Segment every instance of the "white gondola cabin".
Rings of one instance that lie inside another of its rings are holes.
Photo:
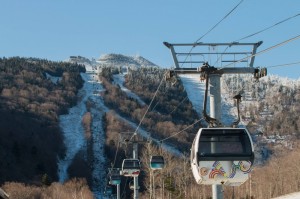
[[[122,175],[128,177],[137,177],[140,173],[140,161],[137,159],[124,159],[122,165]]]
[[[165,165],[165,162],[163,156],[151,156],[150,163],[150,168],[153,170],[163,169]]]
[[[248,131],[244,128],[201,128],[198,132],[194,140],[191,151],[191,166],[194,177],[197,183],[209,185],[216,184],[222,184],[232,186],[238,186],[245,182],[248,178],[248,176],[254,161],[254,151],[252,139]]]
[[[117,185],[121,183],[121,179],[120,170],[118,169],[112,169],[110,175],[110,179],[109,183],[112,185]]]

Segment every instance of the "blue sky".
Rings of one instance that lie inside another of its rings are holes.
[[[34,0],[0,0],[0,57],[9,57],[14,56],[46,58],[52,60],[64,60],[71,55],[80,55],[90,58],[99,58],[100,54],[113,53],[118,53],[126,55],[140,55],[160,66],[169,67],[173,65],[170,52],[162,43],[166,41],[173,43],[191,43],[197,40],[225,16],[241,0],[190,0],[186,1],[178,0],[153,0],[149,1],[135,0],[120,1],[114,0]],[[201,40],[201,42],[231,42],[255,32],[259,31],[280,21],[300,13],[300,1],[292,0],[244,0],[237,9]],[[240,42],[265,42],[257,49],[260,51],[296,36],[300,34],[300,15],[269,30]],[[270,66],[300,61],[300,39],[299,39],[256,57],[255,66]],[[269,68],[269,73],[296,79],[300,78],[300,64],[291,66]]]

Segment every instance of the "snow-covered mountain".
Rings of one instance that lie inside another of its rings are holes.
[[[118,67],[129,67],[133,68],[148,67],[156,67],[158,66],[148,60],[140,56],[127,56],[119,54],[103,54],[105,55],[101,55],[100,58],[96,61],[101,65],[111,66]]]
[[[88,67],[89,69],[90,67],[92,71],[93,69],[93,72],[97,72],[95,71],[95,67],[97,66],[97,63],[95,59],[94,58],[90,59],[82,56],[70,56],[69,58],[64,61],[66,62],[75,63],[84,65]]]

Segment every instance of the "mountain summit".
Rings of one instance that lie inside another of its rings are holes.
[[[111,65],[117,66],[115,67],[121,66],[119,67],[125,66],[129,66],[134,68],[147,67],[158,67],[158,66],[146,59],[140,56],[127,56],[119,54],[103,54],[105,55],[101,55],[99,59],[96,61],[100,64]]]

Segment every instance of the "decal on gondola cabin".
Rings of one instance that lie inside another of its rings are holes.
[[[235,161],[233,162],[230,174],[226,173],[221,164],[219,161],[215,161],[212,166],[211,172],[209,174],[209,178],[214,179],[217,175],[227,178],[234,178],[237,169],[241,171],[246,174],[247,172],[248,174],[251,170],[251,162],[249,161]],[[207,170],[204,171],[204,167],[199,170],[202,176],[206,175],[207,174]],[[238,162],[237,163],[237,164],[234,163]],[[205,173],[206,171],[206,174]]]
[[[213,165],[211,166],[213,167],[212,170],[209,175],[209,178],[214,178],[218,175],[220,175],[226,177],[226,173],[223,168],[219,161],[215,161]]]

